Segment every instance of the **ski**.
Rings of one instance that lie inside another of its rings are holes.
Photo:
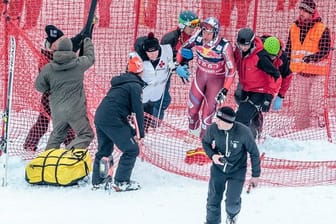
[[[88,35],[92,37],[91,34],[92,36],[93,29],[96,21],[95,15],[95,11],[97,4],[97,0],[92,0],[91,3],[88,16],[87,19],[84,29],[82,31],[82,35]],[[82,41],[79,53],[80,56],[83,55],[83,51],[84,51],[83,47],[83,43]]]
[[[112,192],[120,192],[135,191],[141,189],[141,188],[140,184],[134,181],[126,182],[121,182],[119,183],[113,182],[113,178],[110,176],[108,176],[101,184],[93,186],[92,189],[94,191],[99,190],[103,190],[107,192],[108,192],[109,196]]]
[[[5,110],[2,116],[3,123],[2,124],[2,131],[0,141],[0,164],[1,162],[0,171],[0,176],[1,186],[5,187],[7,184],[8,161],[8,144],[10,121],[10,115],[12,99],[12,93],[14,73],[15,58],[16,44],[14,36],[10,36],[10,41],[9,64],[7,91],[7,93],[5,89],[4,93],[5,97],[7,95]]]
[[[97,3],[97,0],[92,0],[91,3],[89,12],[87,20],[85,27],[85,32],[90,32],[92,30],[94,15]]]
[[[114,192],[118,192],[135,191],[141,189],[140,184],[138,182],[134,181],[130,181],[128,182],[112,183],[112,188],[116,191]]]

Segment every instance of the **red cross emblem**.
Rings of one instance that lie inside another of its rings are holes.
[[[165,63],[162,59],[159,63],[159,66],[162,68],[165,64]]]

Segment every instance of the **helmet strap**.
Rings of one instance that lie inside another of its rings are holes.
[[[181,31],[183,31],[186,25],[185,25],[181,23],[178,24],[178,25]]]

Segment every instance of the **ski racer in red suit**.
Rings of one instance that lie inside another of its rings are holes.
[[[233,82],[236,71],[232,47],[230,43],[225,39],[219,37],[219,33],[220,25],[217,19],[213,17],[210,17],[201,22],[201,29],[194,34],[183,47],[188,49],[193,48],[196,53],[196,59],[197,67],[195,77],[192,82],[189,94],[188,110],[189,118],[189,132],[202,138],[207,128],[212,122],[212,118],[216,109],[217,102],[222,103],[225,101],[227,92]],[[202,108],[201,120],[199,113]],[[199,131],[200,125],[202,130]]]
[[[239,30],[237,40],[237,46],[234,53],[239,77],[239,82],[242,89],[242,93],[238,108],[236,120],[244,124],[250,128],[254,136],[257,138],[259,127],[255,127],[253,120],[262,112],[268,112],[274,95],[278,93],[279,85],[276,81],[280,76],[279,70],[274,65],[268,53],[264,50],[264,46],[261,38],[255,37],[255,33],[249,28],[243,28]]]

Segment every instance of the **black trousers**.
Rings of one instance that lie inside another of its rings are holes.
[[[95,124],[98,143],[98,152],[96,153],[93,167],[92,182],[93,185],[99,184],[104,180],[100,177],[99,166],[100,161],[103,157],[107,157],[111,155],[114,149],[115,144],[122,152],[114,177],[115,181],[123,182],[124,181],[130,181],[130,177],[136,161],[136,158],[139,154],[139,147],[134,138],[134,133],[131,127],[127,124],[122,127],[114,127]]]
[[[225,174],[217,167],[212,164],[210,172],[210,179],[209,183],[206,210],[207,210],[206,217],[206,224],[217,224],[221,223],[221,204],[225,190],[226,190],[225,197],[225,206],[226,212],[228,216],[232,217],[236,215],[240,212],[241,206],[241,195],[245,179],[246,169],[239,170],[239,171],[233,174]]]
[[[273,96],[269,94],[260,93],[256,93],[248,92],[250,93],[243,92],[243,94],[245,94],[239,102],[239,106],[237,111],[236,120],[236,121],[240,122],[249,127],[252,132],[253,135],[256,139],[257,133],[258,133],[262,132],[263,118],[262,112],[268,112],[269,110],[270,105]]]

